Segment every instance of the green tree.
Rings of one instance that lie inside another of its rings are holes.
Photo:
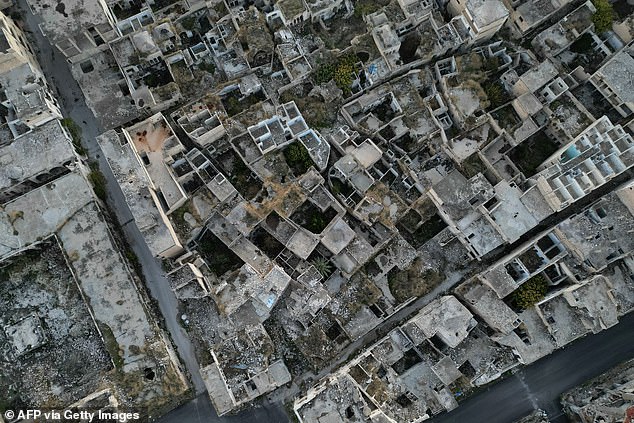
[[[317,84],[327,83],[332,79],[334,74],[335,68],[332,64],[322,64],[317,68],[315,75],[315,79]]]
[[[597,11],[593,14],[592,20],[595,26],[595,31],[598,33],[602,33],[611,29],[613,20],[613,8],[608,0],[593,0],[593,3]]]
[[[334,80],[337,86],[343,91],[345,95],[349,95],[351,91],[350,87],[359,69],[357,62],[357,57],[353,54],[348,54],[338,59],[335,65],[331,64],[324,64],[320,65],[315,74],[315,82],[318,84],[325,83],[331,80]]]
[[[323,215],[319,214],[313,214],[309,219],[307,226],[307,229],[316,234],[321,233],[326,227],[328,222],[325,221]]]
[[[316,257],[312,262],[312,264],[322,277],[326,278],[331,272],[332,270],[332,266],[330,262],[326,259],[322,257]]]
[[[312,165],[313,167],[313,162],[308,152],[304,146],[298,142],[295,142],[287,147],[284,151],[284,155],[287,163],[289,165],[296,175],[304,174]]]
[[[357,18],[362,18],[367,15],[374,13],[380,9],[381,5],[376,3],[372,3],[358,2],[354,7],[354,16]]]
[[[484,90],[491,104],[491,108],[495,109],[496,108],[504,104],[508,101],[507,95],[502,85],[497,82],[492,83],[488,83],[484,85]]]
[[[543,275],[539,274],[534,276],[520,286],[513,294],[512,299],[516,306],[524,310],[529,308],[544,298],[548,289],[548,284]]]

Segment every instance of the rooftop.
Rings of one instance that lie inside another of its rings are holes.
[[[628,103],[634,103],[634,59],[629,51],[626,48],[615,55],[604,65],[596,73],[601,75],[603,80],[622,101]]]
[[[496,294],[493,290],[475,278],[462,284],[456,289],[456,293],[465,300],[466,304],[491,327],[503,333],[508,333],[513,331],[520,323],[518,315],[503,302]]]
[[[7,190],[11,187],[23,181],[34,180],[46,180],[46,176],[38,178],[39,175],[65,171],[64,167],[75,161],[75,154],[69,138],[58,120],[53,120],[30,132],[10,144],[0,147],[0,191]]]
[[[416,325],[420,328],[427,338],[431,338],[436,335],[447,345],[452,348],[457,347],[467,336],[469,331],[477,324],[470,311],[453,296],[444,296],[423,307],[420,311],[410,322]]]
[[[0,77],[2,81],[2,89],[11,108],[7,120],[19,119],[22,123],[31,128],[38,126],[52,119],[61,117],[58,107],[49,92],[45,81],[38,70],[24,57],[15,53],[0,55]]]
[[[516,95],[520,95],[527,92],[535,92],[559,74],[554,64],[549,60],[545,60],[536,67],[529,70],[520,76],[519,81],[515,83],[513,89]]]
[[[144,164],[148,176],[166,213],[178,207],[186,200],[187,196],[168,163],[172,157],[184,152],[185,149],[162,114],[158,113],[137,124],[127,128],[123,132],[130,143],[134,152],[138,157],[140,162]]]
[[[467,0],[467,7],[477,27],[481,29],[486,27],[502,19],[504,19],[509,15],[509,11],[501,0]]]
[[[171,225],[167,219],[153,191],[154,187],[143,168],[129,143],[112,129],[98,137],[98,142],[109,165],[123,192],[136,224],[142,234],[152,253],[156,256],[162,256],[169,250],[173,248],[180,249],[180,244]]]
[[[523,18],[522,19],[523,27],[530,28],[542,21],[546,17],[557,10],[570,0],[527,0],[515,9],[516,13]]]

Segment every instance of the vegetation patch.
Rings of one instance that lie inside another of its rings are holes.
[[[497,108],[505,104],[510,101],[508,94],[499,80],[494,82],[488,82],[484,84],[483,88],[485,92],[490,103],[490,108],[493,109]]]
[[[82,129],[77,125],[75,121],[69,118],[65,118],[61,120],[61,123],[64,127],[70,134],[73,146],[78,154],[82,155],[86,155],[86,151],[82,143]]]
[[[184,216],[186,213],[190,213],[191,200],[189,200],[177,209],[173,211],[170,215],[173,225],[177,233],[186,235],[191,229],[186,221]]]
[[[613,8],[611,4],[608,0],[593,0],[592,2],[597,10],[592,17],[592,21],[594,24],[596,33],[600,34],[607,31],[611,29],[614,17],[614,13]]]
[[[313,259],[311,263],[323,278],[326,279],[334,272],[334,268],[330,261],[322,256],[318,256]]]
[[[539,274],[534,276],[524,283],[516,290],[513,292],[512,297],[513,304],[517,307],[523,310],[527,309],[542,300],[543,300],[548,290],[548,284],[545,278],[542,274]]]
[[[220,162],[225,175],[228,175],[228,179],[238,192],[247,200],[251,200],[256,196],[262,187],[261,181],[253,174],[251,170],[237,154],[232,149],[226,154],[222,155],[219,159]]]
[[[283,154],[288,165],[296,176],[303,175],[310,167],[315,166],[306,148],[300,142],[294,142],[285,149]]]
[[[212,272],[218,276],[220,276],[228,272],[236,270],[242,266],[243,261],[220,240],[212,232],[207,230],[197,242],[199,251],[205,260]]]
[[[294,222],[306,229],[315,234],[320,234],[328,225],[337,214],[335,210],[329,207],[324,213],[316,207],[312,202],[306,201],[294,212],[291,218]]]
[[[101,200],[105,202],[107,197],[107,193],[106,182],[105,178],[103,174],[96,163],[91,163],[90,166],[91,170],[88,175],[87,178],[93,187],[96,196]]]
[[[531,177],[537,173],[537,168],[548,158],[558,150],[558,145],[547,137],[542,130],[536,134],[515,147],[509,152],[509,156],[514,163],[520,168],[526,177]]]
[[[319,66],[315,75],[315,80],[317,84],[325,83],[334,80],[336,84],[344,93],[344,95],[349,95],[351,92],[351,85],[360,69],[357,63],[358,59],[355,54],[347,54],[337,59],[336,63],[325,63]]]
[[[337,118],[337,111],[340,106],[340,102],[336,101],[333,103],[327,103],[319,97],[308,95],[307,91],[300,93],[289,91],[284,92],[280,97],[280,102],[285,103],[292,101],[296,103],[298,109],[302,111],[302,115],[310,128],[317,129],[331,127],[335,122]]]
[[[346,181],[342,181],[337,178],[329,178],[332,186],[332,192],[335,194],[340,194],[343,198],[347,198],[355,192],[354,188]]]
[[[104,340],[105,346],[114,364],[117,369],[121,369],[123,367],[124,363],[123,357],[121,355],[120,347],[110,327],[106,324],[102,322],[98,322],[99,328]]]
[[[498,122],[501,127],[505,129],[509,132],[513,132],[515,128],[521,121],[519,117],[512,106],[510,104],[495,110],[496,111],[491,112],[491,116]]]
[[[380,10],[384,6],[388,5],[390,1],[380,0],[359,0],[354,3],[354,16],[358,18],[362,18],[367,15],[374,13]]]
[[[243,98],[239,98],[237,90],[232,92],[222,99],[222,103],[225,110],[228,116],[231,117],[240,113],[265,99],[264,94],[260,91]]]
[[[207,73],[214,74],[216,70],[216,68],[215,63],[203,61],[199,64],[198,63],[198,68],[202,71],[209,72]]]
[[[402,303],[410,298],[423,296],[432,291],[435,287],[439,285],[443,279],[443,275],[436,270],[428,269],[423,270],[421,259],[417,258],[410,267],[404,270],[400,270],[395,267],[388,274],[388,283],[390,291],[398,303]]]
[[[403,221],[397,225],[401,234],[407,242],[415,248],[419,248],[434,237],[444,229],[447,225],[443,219],[437,214],[435,214],[416,229],[412,231],[407,225],[409,225],[414,222]],[[420,217],[417,212],[411,212]],[[410,218],[411,214],[409,214],[408,218]]]

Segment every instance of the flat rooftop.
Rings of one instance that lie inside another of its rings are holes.
[[[85,178],[75,170],[4,205],[4,213],[0,214],[0,261],[51,235],[56,235],[96,321],[113,348],[109,351],[117,367],[126,374],[130,373],[144,381],[135,385],[127,384],[126,388],[133,404],[147,406],[146,401],[158,407],[164,405],[186,390],[185,381],[177,365],[172,359],[173,355],[160,333],[158,327],[150,320],[131,274],[95,201],[93,192]],[[158,361],[164,363],[161,374],[151,381],[141,376],[146,367],[153,368]],[[170,386],[168,398],[165,386]]]
[[[474,22],[479,28],[483,28],[502,19],[506,18],[510,13],[502,1],[498,0],[467,0],[467,7],[472,17]]]
[[[59,117],[57,108],[49,98],[46,98],[47,92],[43,82],[27,60],[22,56],[15,53],[0,55],[0,79],[2,79],[2,90],[13,107],[17,118],[30,127],[40,124],[48,119],[52,119],[54,114]]]
[[[414,323],[419,326],[428,339],[436,335],[451,348],[455,348],[467,337],[469,332],[477,323],[470,311],[453,296],[443,296],[424,307],[410,322]]]
[[[183,153],[185,149],[176,136],[162,113],[158,113],[135,125],[124,129],[134,151],[139,157],[158,195],[164,199],[166,212],[177,206],[187,199],[187,195],[166,163],[174,154]]]
[[[616,94],[623,102],[630,103],[634,103],[634,59],[629,51],[623,50],[618,53],[596,72],[602,76],[605,82]]]
[[[113,129],[99,136],[97,140],[104,155],[124,195],[129,206],[137,226],[141,232],[152,253],[156,256],[179,244],[178,240],[167,219],[159,209],[150,192],[151,182],[128,143],[122,144],[120,137]]]
[[[27,3],[32,11],[41,18],[40,26],[46,37],[50,39],[52,43],[56,44],[69,38],[80,36],[86,28],[105,26],[109,28],[112,27],[106,15],[105,7],[105,1],[66,0],[62,2],[58,0],[27,0]]]
[[[75,155],[70,141],[63,130],[58,120],[52,120],[8,145],[0,147],[0,190],[8,189],[18,181],[23,181],[45,172],[49,172],[54,169],[59,168],[74,161]]]

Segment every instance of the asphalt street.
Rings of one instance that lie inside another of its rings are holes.
[[[562,423],[567,421],[561,410],[559,402],[560,395],[570,389],[606,371],[624,361],[634,358],[634,314],[629,314],[622,318],[619,324],[598,334],[585,337],[522,369],[502,381],[493,382],[490,386],[461,403],[457,409],[430,420],[431,423],[451,423],[455,422],[476,423],[510,423],[529,414],[537,407],[547,411],[553,423]]]
[[[37,26],[37,19],[29,13],[24,0],[18,0],[27,27],[38,49],[38,59],[51,84],[57,88],[59,98],[65,115],[73,119],[82,129],[84,143],[90,157],[98,161],[106,179],[109,195],[109,204],[116,214],[120,222],[124,222],[124,234],[141,263],[150,293],[157,300],[168,330],[177,349],[192,379],[197,398],[163,417],[160,422],[265,422],[275,423],[288,421],[280,404],[268,404],[231,417],[218,418],[205,391],[191,343],[186,333],[179,323],[177,312],[177,301],[170,289],[159,262],[153,257],[136,226],[129,223],[132,217],[123,195],[103,156],[96,141],[96,136],[103,132],[90,109],[86,106],[80,89],[71,74],[66,60],[42,35]],[[561,393],[627,359],[634,357],[634,315],[624,318],[618,326],[602,333],[588,337],[553,354],[480,392],[467,400],[456,411],[434,418],[432,422],[510,422],[529,413],[537,406],[545,409],[555,416],[560,413],[557,399]],[[420,299],[391,318],[389,322],[397,322],[425,303],[428,299]],[[378,335],[375,330],[351,345],[347,350],[352,351],[361,346],[371,343]],[[442,286],[438,291],[445,291],[449,286]]]
[[[281,404],[272,403],[245,412],[230,418],[218,418],[207,394],[189,337],[179,322],[177,310],[177,300],[170,288],[160,264],[150,251],[136,225],[132,224],[132,215],[121,190],[104,157],[96,140],[97,136],[104,132],[85,102],[80,88],[72,76],[67,61],[59,51],[51,46],[38,27],[38,19],[30,13],[25,0],[18,0],[17,4],[21,10],[25,26],[29,33],[29,37],[35,45],[38,60],[51,85],[55,87],[64,115],[72,119],[82,128],[82,140],[90,158],[97,161],[106,180],[108,193],[108,204],[115,213],[119,222],[123,222],[123,230],[125,237],[141,263],[145,279],[151,295],[157,301],[168,331],[192,381],[197,398],[166,416],[166,421],[191,422],[268,422],[275,423],[288,421]]]
[[[136,225],[126,223],[132,222],[132,215],[119,186],[102,154],[96,138],[103,130],[86,104],[82,93],[77,83],[72,76],[66,59],[56,48],[52,48],[38,28],[38,19],[30,13],[25,1],[21,0],[17,2],[22,11],[26,26],[36,44],[38,60],[51,85],[55,87],[65,116],[71,118],[82,130],[82,141],[90,158],[99,162],[99,166],[106,179],[109,205],[116,215],[119,222],[123,223],[124,235],[142,265],[144,276],[151,294],[157,301],[164,318],[166,326],[179,353],[190,375],[196,392],[200,393],[206,390],[199,372],[199,368],[190,340],[178,321],[177,310],[177,301],[166,280],[161,265],[152,255]]]
[[[158,420],[158,423],[287,423],[289,420],[282,407],[277,404],[258,405],[234,416],[229,416],[217,417],[209,398],[206,394],[202,394],[192,401],[174,410]]]

